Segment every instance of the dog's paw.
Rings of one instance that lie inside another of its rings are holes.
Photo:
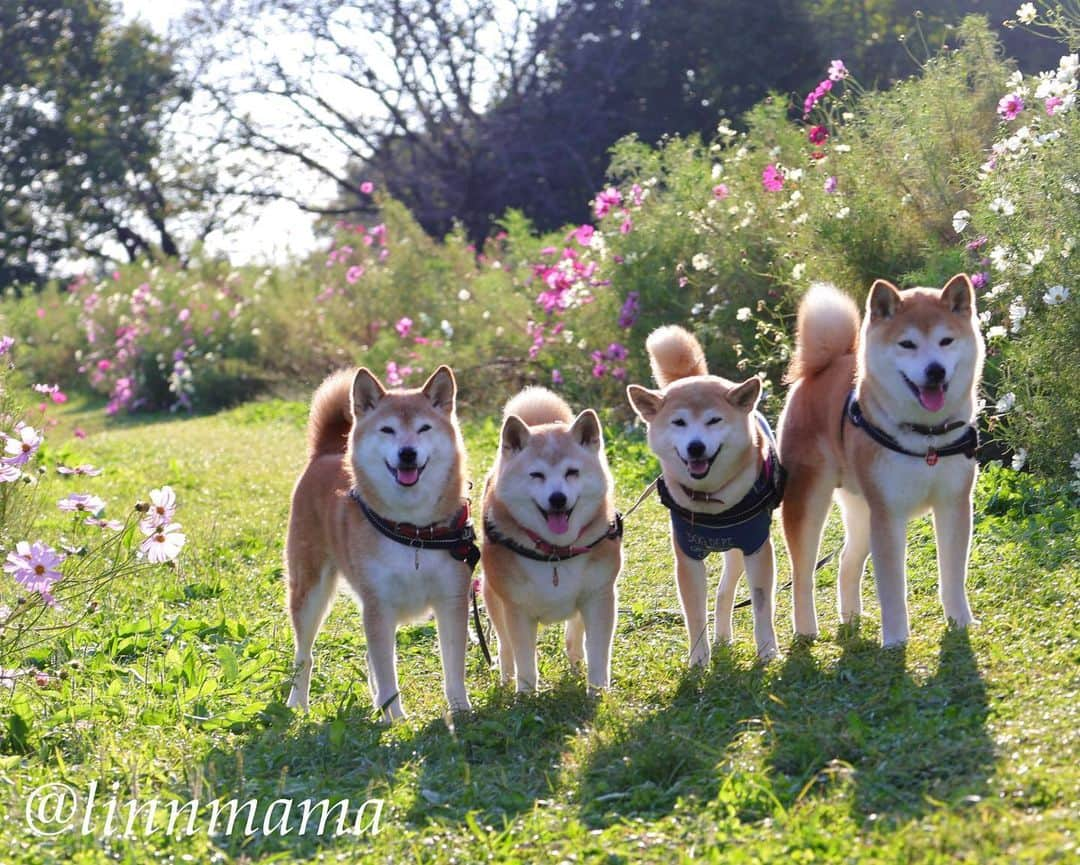
[[[969,612],[953,617],[947,617],[947,623],[949,628],[958,630],[962,630],[980,625],[980,621]]]
[[[781,657],[778,647],[773,641],[757,648],[757,658],[759,663],[766,664]]]
[[[688,660],[688,665],[691,669],[708,667],[711,653],[709,648],[706,644],[705,646],[696,648],[692,651]]]
[[[286,703],[287,708],[292,709],[299,709],[305,713],[309,712],[309,707],[308,698],[301,696],[295,689],[291,691]]]

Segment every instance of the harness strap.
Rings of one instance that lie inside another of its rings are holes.
[[[961,454],[970,459],[974,458],[979,445],[979,435],[976,427],[961,421],[934,427],[921,427],[911,424],[903,424],[917,433],[924,429],[948,431],[966,426],[966,431],[959,439],[941,448],[929,447],[925,453],[908,450],[889,434],[870,423],[863,413],[852,391],[845,402],[844,411],[841,421],[841,431],[844,419],[850,421],[853,426],[863,430],[876,442],[886,448],[898,453],[923,459],[931,466],[937,463],[938,458]],[[932,432],[927,435],[935,435],[940,433]]]
[[[368,521],[384,536],[409,548],[445,550],[456,560],[467,564],[473,571],[480,560],[480,550],[476,543],[476,534],[470,517],[468,501],[465,503],[449,526],[436,524],[420,527],[406,523],[397,523],[384,519],[372,510],[355,489],[349,489],[349,497],[358,504]]]
[[[605,533],[587,545],[558,547],[547,542],[534,533],[526,530],[536,547],[535,549],[521,544],[498,530],[487,515],[484,519],[484,534],[486,539],[505,547],[515,553],[531,560],[551,563],[567,560],[589,552],[605,540],[618,540],[622,538],[624,530],[622,514],[617,512],[613,521],[608,524]]]

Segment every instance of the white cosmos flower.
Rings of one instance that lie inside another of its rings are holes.
[[[1070,462],[1070,467],[1076,472],[1080,473],[1080,452],[1074,454]]]
[[[845,206],[836,212],[835,218],[840,219],[844,219],[849,215],[850,211],[850,207]]]
[[[1017,449],[1013,456],[1011,466],[1014,471],[1018,471],[1023,468],[1027,461],[1028,452],[1026,448],[1021,448]]]
[[[177,523],[160,526],[151,534],[147,536],[140,546],[140,552],[152,563],[165,563],[175,559],[186,541],[186,535],[180,531],[181,526]]]
[[[1015,14],[1018,21],[1023,24],[1028,25],[1032,24],[1037,19],[1037,10],[1032,2],[1025,2],[1020,5]]]
[[[1004,216],[1012,216],[1015,212],[1015,205],[1009,200],[1002,196],[998,196],[991,201],[989,207],[992,212],[1000,214]]]
[[[802,278],[805,272],[806,267],[805,263],[801,262],[792,267],[792,275],[793,279],[798,280]]]
[[[700,271],[708,269],[711,263],[709,257],[703,253],[697,253],[692,258],[691,263],[694,269]]]
[[[971,215],[967,209],[962,209],[955,212],[952,218],[952,225],[956,233],[961,233],[966,229],[969,224]]]
[[[1000,325],[993,325],[987,331],[987,338],[992,339],[1001,338],[1006,336],[1007,332],[1005,327]]]
[[[1064,286],[1059,284],[1059,285],[1050,286],[1043,296],[1043,300],[1049,306],[1057,305],[1067,300],[1070,296],[1069,289]]]
[[[458,299],[462,302],[466,302],[470,300],[471,294],[468,290],[463,288],[458,293]]]
[[[1014,392],[1007,392],[998,400],[995,406],[995,409],[998,414],[1004,414],[1009,412],[1015,406],[1016,398]]]
[[[1011,330],[1014,334],[1019,332],[1021,323],[1026,316],[1028,311],[1022,297],[1018,295],[1014,299],[1010,305],[1008,310],[1011,323]]]
[[[752,315],[752,313],[749,307],[740,307],[736,313],[736,319],[742,322],[749,321]]]

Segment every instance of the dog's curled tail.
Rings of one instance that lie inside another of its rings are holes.
[[[355,370],[339,370],[327,377],[317,389],[312,398],[308,424],[308,444],[309,460],[319,456],[344,454],[347,447],[347,440],[353,424],[351,405],[351,391]]]
[[[699,342],[690,332],[679,326],[667,325],[656,329],[647,338],[646,345],[654,378],[661,389],[676,380],[693,376],[703,376],[708,374],[704,352]]]
[[[798,311],[795,351],[784,381],[790,383],[822,372],[837,358],[854,353],[857,346],[860,318],[858,308],[851,298],[831,284],[813,283],[801,302]]]
[[[524,389],[509,400],[504,408],[504,416],[516,415],[529,427],[550,423],[570,423],[574,416],[568,404],[560,397],[544,387],[531,386]]]

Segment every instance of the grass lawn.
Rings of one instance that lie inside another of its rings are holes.
[[[541,634],[541,693],[518,699],[470,648],[467,680],[476,713],[446,725],[433,624],[402,628],[396,644],[408,721],[390,728],[378,725],[367,688],[360,616],[352,602],[339,602],[317,641],[310,716],[285,710],[292,646],[284,609],[281,559],[289,493],[303,460],[303,405],[267,402],[196,420],[165,418],[105,428],[75,414],[64,421],[90,434],[52,450],[52,456],[105,467],[102,478],[43,481],[46,510],[66,492],[97,492],[116,517],[153,486],[173,485],[189,541],[178,570],[164,568],[145,581],[116,580],[98,594],[99,608],[49,645],[3,665],[40,668],[55,677],[49,688],[27,683],[0,699],[5,726],[18,699],[30,722],[29,751],[0,757],[0,862],[258,862],[306,860],[357,862],[1076,862],[1080,825],[1080,573],[1075,550],[1078,515],[1038,486],[1004,472],[987,472],[981,482],[970,582],[971,603],[982,624],[967,633],[946,630],[937,600],[933,537],[926,520],[912,526],[909,562],[913,639],[905,650],[880,650],[872,579],[864,583],[867,617],[859,630],[837,631],[833,564],[819,575],[822,638],[811,644],[791,643],[790,593],[779,594],[778,621],[784,657],[764,667],[754,661],[748,608],[736,613],[737,642],[703,672],[689,674],[663,510],[652,500],[628,521],[611,691],[594,701],[561,654],[561,627]],[[193,835],[120,838],[129,799],[208,803],[217,797],[260,800],[257,828],[274,799],[384,800],[377,834],[304,836],[244,832],[244,811],[233,832],[209,837],[202,813]],[[63,784],[84,796],[96,781],[97,800],[88,829],[36,837],[26,824],[27,799],[42,784]],[[657,469],[640,439],[624,436],[608,442],[624,508]],[[476,481],[491,459],[497,433],[491,423],[467,430]],[[825,550],[839,546],[836,520],[828,528]],[[69,525],[58,513],[47,530],[53,538]],[[786,556],[779,554],[781,584],[787,580]],[[118,809],[108,834],[109,801]]]

